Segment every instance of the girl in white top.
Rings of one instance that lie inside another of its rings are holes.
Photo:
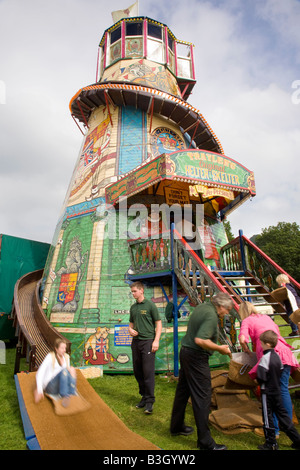
[[[38,403],[44,396],[44,392],[53,395],[60,395],[62,398],[62,405],[66,407],[69,403],[69,396],[76,394],[76,372],[74,367],[70,367],[70,359],[68,354],[66,354],[66,344],[63,340],[59,339],[55,342],[54,352],[48,354],[45,358],[38,370],[36,376],[36,389],[34,393],[35,402]]]

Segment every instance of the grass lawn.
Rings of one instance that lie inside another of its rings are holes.
[[[197,437],[196,432],[191,435],[186,437],[180,436],[172,437],[169,432],[170,420],[176,386],[176,382],[172,381],[163,375],[156,375],[156,401],[154,407],[153,415],[144,415],[143,410],[136,409],[135,405],[139,400],[137,385],[133,376],[103,376],[105,377],[89,380],[93,387],[102,398],[110,407],[126,424],[130,429],[146,438],[164,450],[185,450],[189,451],[197,449],[196,444]],[[259,444],[263,443],[264,439],[256,435],[252,432],[233,435],[227,435],[218,431],[211,426],[211,433],[217,443],[225,444],[229,450],[256,450]],[[291,449],[290,446],[291,442],[285,434],[281,433],[279,440],[280,449],[285,450]],[[186,424],[194,426],[194,420],[192,408],[189,404],[186,411]],[[300,416],[300,405],[299,408],[298,406]],[[296,427],[300,430],[299,426]]]
[[[0,450],[26,450],[26,441],[24,437],[23,427],[19,409],[19,407],[13,374],[14,370],[15,351],[15,347],[8,347],[6,350],[6,364],[0,364]]]
[[[176,386],[176,382],[172,380],[164,374],[158,374],[156,378],[156,400],[153,415],[145,415],[142,410],[136,409],[135,405],[139,400],[137,384],[132,375],[105,375],[101,378],[89,379],[90,383],[96,391],[126,425],[132,430],[148,439],[163,450],[184,450],[189,451],[196,450],[196,433],[186,437],[180,436],[172,437],[169,432],[170,418]],[[13,375],[15,355],[15,347],[8,347],[6,351],[6,364],[0,364],[0,450],[25,450],[26,446]],[[263,442],[263,438],[257,436],[252,432],[233,435],[226,435],[211,427],[211,433],[217,443],[226,444],[229,450],[256,450],[258,445]],[[283,432],[279,440],[280,449],[289,451],[291,442]],[[186,414],[186,424],[194,426],[194,420],[191,406],[188,404]],[[297,415],[300,417],[300,401],[292,395]],[[26,364],[22,363],[20,368],[26,371]]]

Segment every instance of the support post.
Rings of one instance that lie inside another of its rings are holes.
[[[243,238],[243,231],[241,230],[239,230],[239,241],[241,257],[242,267],[244,273],[245,273],[247,269],[247,265],[246,260],[244,247]],[[247,294],[251,295],[250,294],[250,288],[247,288],[246,290]],[[247,297],[247,301],[252,302],[252,298],[251,297]],[[246,281],[246,285],[249,285],[248,281]]]
[[[151,133],[152,127],[153,112],[154,106],[154,99],[152,96],[151,101],[152,99],[151,106],[151,111],[150,124],[149,133]]]
[[[107,90],[105,90],[104,95],[105,100],[108,111],[109,116],[111,125],[113,128],[113,124],[111,115],[109,105],[108,98],[108,94]]]
[[[173,304],[174,306],[173,311],[173,315],[174,319],[173,324],[173,338],[174,360],[174,376],[178,378],[179,372],[178,348],[178,313],[177,290],[177,278],[175,272],[175,266],[174,247],[175,249],[174,240],[174,231],[175,225],[173,222],[171,225],[171,262],[172,282]]]
[[[242,266],[244,273],[247,269],[245,254],[244,246],[243,241],[243,231],[241,230],[239,230],[239,240],[241,256]]]

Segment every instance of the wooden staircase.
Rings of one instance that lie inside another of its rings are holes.
[[[219,292],[225,292],[232,297],[234,307],[227,318],[221,321],[219,325],[219,341],[230,346],[232,352],[239,351],[238,332],[240,328],[239,306],[244,301],[251,301],[260,312],[269,315],[273,320],[278,315],[284,320],[283,324],[276,323],[280,329],[288,326],[288,319],[284,306],[272,295],[272,291],[278,288],[276,278],[278,274],[287,273],[240,232],[240,236],[221,248],[221,270],[212,269],[203,262],[176,230],[172,226],[170,239],[155,240],[155,246],[160,248],[154,251],[154,240],[129,240],[129,245],[132,261],[133,273],[127,275],[129,280],[152,280],[161,285],[168,280],[172,282],[172,288],[177,291],[177,282],[185,293],[186,297],[182,303],[188,299],[192,306],[205,302],[209,302],[212,297]],[[174,322],[177,326],[178,312],[176,302],[174,306]],[[290,281],[300,293],[300,284],[289,276]],[[299,339],[294,344],[294,353],[298,355],[300,351],[298,347]],[[286,336],[281,333],[284,338],[291,340],[300,336]],[[291,387],[300,387],[300,381]]]
[[[273,309],[272,315],[280,315],[287,323],[288,319],[284,306],[275,299],[267,288],[249,271],[243,272],[217,271],[213,271],[214,275],[226,290],[228,293],[236,302],[239,306],[244,301],[248,301],[253,303],[260,309],[265,309],[267,311]]]

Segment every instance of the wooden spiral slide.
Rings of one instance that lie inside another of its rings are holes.
[[[87,406],[72,408],[63,415],[56,413],[52,400],[46,397],[36,405],[33,395],[36,371],[45,357],[52,348],[56,338],[62,336],[50,323],[44,313],[39,300],[39,288],[42,271],[36,271],[23,276],[16,284],[14,294],[14,302],[13,313],[18,339],[14,376],[27,447],[32,450],[153,450],[160,450],[155,445],[127,428],[127,427],[104,402],[79,370],[77,370],[77,392]],[[21,357],[27,357],[29,365],[29,373],[19,372]],[[68,352],[71,350],[71,342],[66,339]]]

